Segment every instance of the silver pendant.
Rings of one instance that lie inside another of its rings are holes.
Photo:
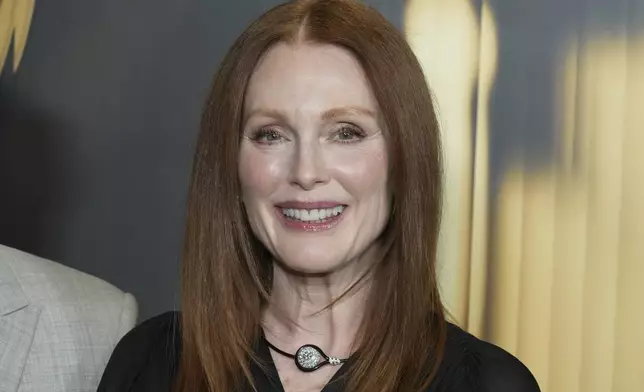
[[[342,364],[345,361],[336,357],[329,357],[318,347],[314,345],[304,345],[298,349],[294,357],[295,365],[301,370],[305,372],[310,372],[318,369],[322,366],[327,364],[335,366]]]

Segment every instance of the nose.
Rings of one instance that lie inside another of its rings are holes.
[[[298,147],[293,159],[292,163],[290,183],[305,190],[309,190],[313,189],[317,186],[328,183],[329,179],[329,173],[326,165],[322,148],[317,141],[313,142],[299,143]]]

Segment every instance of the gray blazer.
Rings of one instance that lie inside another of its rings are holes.
[[[0,392],[95,392],[112,350],[121,337],[134,326],[137,314],[137,304],[132,296],[99,279],[56,263],[0,245]]]

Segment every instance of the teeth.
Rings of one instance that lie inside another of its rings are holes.
[[[282,213],[286,216],[290,218],[299,220],[304,221],[314,221],[323,220],[341,214],[345,206],[340,205],[333,208],[321,209],[298,209],[286,208],[282,209]]]

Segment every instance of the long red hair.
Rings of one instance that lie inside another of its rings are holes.
[[[390,162],[389,181],[393,205],[390,220],[382,236],[386,251],[371,273],[371,287],[352,365],[347,374],[347,392],[419,391],[428,387],[441,361],[445,337],[446,323],[437,283],[435,265],[441,206],[442,156],[439,131],[431,96],[419,63],[401,33],[375,10],[351,0],[306,0],[290,2],[271,9],[250,25],[235,42],[217,71],[203,114],[189,191],[185,240],[182,268],[182,351],[175,387],[176,392],[235,392],[252,379],[249,366],[254,357],[252,347],[259,335],[262,306],[269,300],[270,256],[252,234],[239,198],[240,188],[237,170],[244,96],[249,79],[260,57],[276,42],[305,42],[337,45],[351,51],[362,66],[380,107]]]

